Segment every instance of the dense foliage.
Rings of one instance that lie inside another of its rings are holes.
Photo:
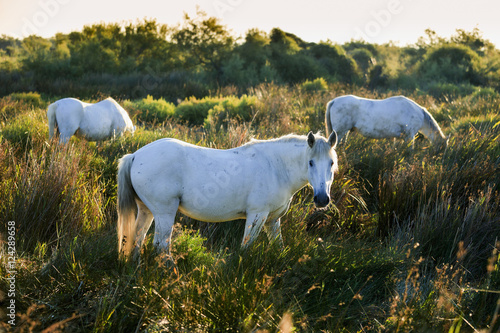
[[[52,95],[65,96],[95,97],[96,92],[126,98],[162,97],[172,102],[192,96],[200,98],[225,86],[235,86],[240,94],[246,93],[249,88],[265,82],[291,84],[322,78],[330,83],[337,82],[367,86],[371,88],[399,90],[428,89],[446,83],[487,86],[500,90],[500,52],[476,30],[469,32],[461,30],[448,39],[439,37],[430,29],[415,45],[398,47],[391,44],[375,45],[355,40],[340,46],[329,41],[317,43],[306,42],[297,36],[275,28],[268,33],[255,29],[249,30],[244,38],[237,38],[217,19],[198,12],[195,17],[186,16],[182,25],[170,26],[151,20],[119,24],[96,24],[68,34],[60,34],[48,39],[32,36],[19,40],[6,36],[0,37],[0,95],[23,91],[35,91]]]

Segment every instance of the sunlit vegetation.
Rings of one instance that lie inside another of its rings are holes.
[[[277,28],[268,33],[251,29],[243,39],[236,38],[220,22],[201,13],[177,26],[166,26],[150,20],[135,23],[94,25],[77,32],[48,39],[32,36],[19,41],[5,36],[0,39],[0,237],[3,252],[0,261],[0,290],[8,290],[6,252],[7,221],[16,222],[16,327],[6,324],[7,295],[0,293],[0,328],[13,331],[124,332],[278,331],[286,326],[302,332],[498,331],[500,323],[500,193],[500,52],[476,30],[443,38],[430,31],[412,46],[372,45],[358,40],[340,46],[331,42],[310,43]],[[153,250],[151,229],[139,263],[126,264],[118,260],[116,228],[116,171],[118,158],[162,137],[174,137],[197,145],[223,149],[236,147],[254,138],[266,139],[288,134],[324,131],[325,105],[333,98],[346,93],[375,99],[404,94],[429,109],[450,140],[447,149],[436,153],[428,140],[418,137],[414,149],[399,141],[367,139],[353,132],[347,143],[338,147],[339,169],[332,186],[332,203],[326,210],[315,210],[310,187],[299,190],[282,222],[284,247],[269,243],[263,234],[249,250],[240,249],[243,221],[213,224],[193,220],[177,214],[170,261]],[[65,147],[48,138],[46,106],[58,98],[72,96],[91,102],[112,95],[128,110],[137,128],[135,135],[98,143],[72,138]]]

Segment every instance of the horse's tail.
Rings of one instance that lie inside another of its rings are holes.
[[[134,154],[126,154],[119,161],[117,181],[118,187],[117,203],[118,219],[117,223],[118,243],[118,249],[120,256],[127,258],[131,253],[135,244],[136,222],[135,214],[137,205],[135,200],[137,196],[131,182],[130,171],[134,158]]]
[[[331,107],[333,106],[334,102],[334,100],[331,100],[331,101],[327,103],[325,118],[326,128],[326,136],[328,137],[333,130],[331,122],[330,111],[331,113]]]
[[[49,139],[50,139],[54,136],[54,132],[58,133],[56,132],[58,131],[57,126],[57,121],[56,114],[57,106],[57,102],[56,102],[49,105],[47,112],[48,121],[49,125]]]

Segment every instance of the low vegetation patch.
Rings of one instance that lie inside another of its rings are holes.
[[[49,101],[35,93],[0,98],[0,194],[1,290],[9,290],[8,234],[9,221],[15,224],[16,268],[15,286],[16,326],[9,325],[6,309],[11,296],[0,294],[0,328],[10,331],[132,332],[193,331],[285,331],[284,326],[300,332],[352,332],[465,331],[483,330],[493,332],[499,330],[500,252],[500,159],[498,99],[497,91],[474,89],[457,97],[440,99],[418,92],[409,96],[428,108],[436,116],[449,140],[447,149],[436,154],[428,140],[417,138],[414,150],[400,141],[367,139],[353,132],[346,144],[338,146],[339,168],[332,186],[332,205],[318,212],[313,205],[311,188],[303,188],[293,198],[289,211],[282,219],[284,247],[269,242],[263,233],[247,251],[240,248],[244,225],[242,221],[213,224],[196,221],[177,214],[170,259],[154,251],[152,230],[147,236],[140,263],[125,263],[118,261],[116,227],[116,171],[118,158],[162,137],[174,137],[197,145],[224,149],[239,146],[254,137],[264,140],[293,132],[300,134],[324,129],[325,103],[337,95],[353,93],[376,98],[392,95],[349,85],[327,84],[321,80],[291,87],[269,84],[257,85],[246,94],[187,98],[174,104],[161,98],[148,97],[122,101],[139,126],[134,134],[110,141],[95,143],[73,138],[64,146],[49,140],[45,112]],[[435,57],[429,56],[423,66],[430,66]]]

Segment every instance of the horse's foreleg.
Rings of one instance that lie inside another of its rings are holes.
[[[157,249],[165,251],[168,254],[170,254],[170,247],[171,235],[179,202],[178,200],[174,200],[176,201],[161,207],[161,212],[155,212],[154,214],[155,224],[154,245]]]
[[[269,221],[263,225],[266,232],[270,242],[278,241],[280,246],[283,247],[283,241],[281,233],[280,222],[280,218],[277,218],[279,219]]]
[[[251,213],[247,214],[244,235],[241,246],[245,248],[252,244],[259,234],[268,216],[268,212],[263,213]]]
[[[350,130],[345,130],[339,129],[337,132],[337,139],[339,143],[342,142],[342,144],[345,144],[347,140]]]
[[[417,133],[409,133],[405,136],[404,140],[407,147],[408,146],[411,144],[411,149],[414,149],[415,141],[415,137]]]

